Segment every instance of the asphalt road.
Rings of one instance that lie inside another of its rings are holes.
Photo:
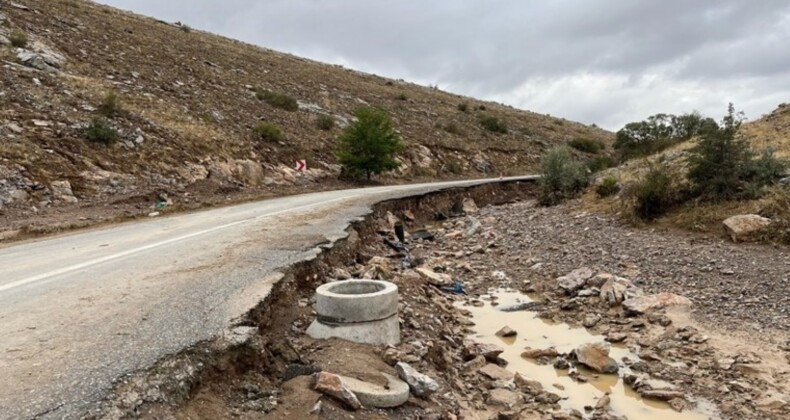
[[[148,367],[165,356],[219,335],[234,320],[248,311],[267,295],[281,268],[317,254],[317,245],[342,238],[349,223],[369,212],[372,203],[441,189],[500,181],[495,179],[357,189],[306,194],[130,223],[7,246],[0,249],[0,419],[78,418],[89,406],[104,397],[117,377]]]

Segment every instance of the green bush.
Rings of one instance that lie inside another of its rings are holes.
[[[109,121],[104,118],[98,117],[93,119],[87,128],[86,135],[87,140],[93,143],[100,143],[109,146],[118,140],[119,134],[111,125]]]
[[[554,205],[577,195],[587,186],[589,182],[586,168],[579,162],[574,160],[569,152],[566,148],[561,147],[552,149],[545,155],[541,161],[541,178],[539,183],[541,188],[541,203],[544,205]]]
[[[318,128],[325,131],[329,131],[333,129],[335,125],[335,119],[331,116],[324,114],[320,114],[316,121]]]
[[[449,123],[442,126],[442,128],[447,132],[451,134],[459,135],[461,134],[461,130],[460,129],[456,124],[452,123]]]
[[[458,110],[465,113],[468,112],[469,108],[469,107],[468,103],[465,102],[457,104],[457,108]]]
[[[354,115],[358,120],[345,129],[343,133],[338,139],[336,151],[336,155],[347,174],[355,177],[364,175],[369,181],[372,175],[397,168],[399,164],[395,159],[395,154],[401,150],[400,138],[393,128],[389,115],[384,111],[369,107],[364,107],[356,110]]]
[[[600,141],[584,138],[576,138],[569,142],[569,146],[584,153],[595,154],[602,150],[606,146]]]
[[[190,33],[192,32],[192,28],[189,26],[185,24],[182,24],[180,27],[181,31],[186,33]]]
[[[617,166],[617,162],[612,157],[608,156],[599,156],[587,162],[587,166],[590,171],[594,173]]]
[[[460,175],[463,171],[462,165],[457,161],[455,160],[448,160],[446,163],[445,167],[447,171],[455,175]]]
[[[482,127],[491,132],[502,134],[507,134],[508,130],[506,123],[497,118],[493,116],[487,115],[479,115],[479,122]]]
[[[772,148],[763,152],[760,157],[752,160],[747,170],[746,177],[759,187],[761,187],[772,184],[786,176],[787,176],[788,166],[787,162],[776,157]]]
[[[261,139],[271,141],[280,141],[283,136],[281,131],[279,127],[271,123],[262,122],[258,123],[254,129],[255,134]]]
[[[99,112],[103,115],[108,118],[113,118],[120,112],[119,97],[114,91],[111,91],[106,94],[98,108]]]
[[[8,39],[13,47],[18,48],[26,48],[28,44],[28,39],[26,34],[20,31],[15,31],[10,34]]]
[[[265,102],[273,107],[293,112],[298,111],[299,107],[296,99],[286,94],[274,92],[262,89],[258,89],[256,92],[256,97],[260,100]]]
[[[677,191],[673,186],[671,179],[662,168],[651,168],[644,178],[633,186],[634,212],[639,218],[646,220],[652,220],[664,214],[679,202]]]
[[[611,196],[616,194],[620,192],[621,188],[619,184],[617,179],[613,176],[606,176],[602,181],[596,188],[595,190],[598,197],[603,198]]]
[[[403,93],[401,93],[395,98],[401,101],[407,101],[408,99],[408,97]]]

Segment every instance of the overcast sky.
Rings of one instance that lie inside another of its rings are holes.
[[[168,21],[180,21],[191,26],[304,57],[416,83],[437,85],[442,89],[613,129],[659,112],[676,113],[697,110],[719,119],[730,100],[752,120],[790,100],[790,1],[784,0],[597,0],[257,0],[99,0],[107,4]]]

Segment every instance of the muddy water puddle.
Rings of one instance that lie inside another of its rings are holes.
[[[696,408],[678,413],[665,402],[644,399],[623,382],[621,375],[631,372],[623,364],[624,356],[633,361],[639,360],[638,356],[623,346],[612,345],[610,355],[620,366],[620,374],[605,375],[578,368],[590,381],[586,383],[579,383],[568,376],[568,370],[555,369],[552,365],[541,365],[530,359],[521,358],[521,354],[527,346],[536,349],[556,348],[560,353],[568,353],[586,343],[604,342],[604,337],[590,334],[585,328],[547,322],[537,317],[536,313],[527,311],[503,312],[499,308],[532,301],[529,297],[518,292],[496,291],[494,295],[499,306],[491,306],[489,298],[482,307],[462,306],[472,313],[475,333],[474,339],[479,342],[498,345],[506,349],[500,356],[508,362],[507,369],[540,382],[547,391],[560,395],[564,399],[559,403],[566,409],[576,409],[585,414],[584,406],[593,406],[606,393],[610,393],[612,411],[616,414],[639,420],[703,420],[717,418],[714,407],[709,401],[688,399]],[[519,332],[516,337],[502,338],[495,335],[505,325]],[[669,383],[651,379],[650,384],[657,388],[672,388]]]

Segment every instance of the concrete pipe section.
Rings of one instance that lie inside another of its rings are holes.
[[[315,307],[318,317],[307,329],[307,334],[315,339],[340,338],[359,343],[397,345],[400,341],[400,333],[398,315],[398,290],[396,285],[389,282],[364,279],[356,279],[325,284],[316,289],[316,302]]]

